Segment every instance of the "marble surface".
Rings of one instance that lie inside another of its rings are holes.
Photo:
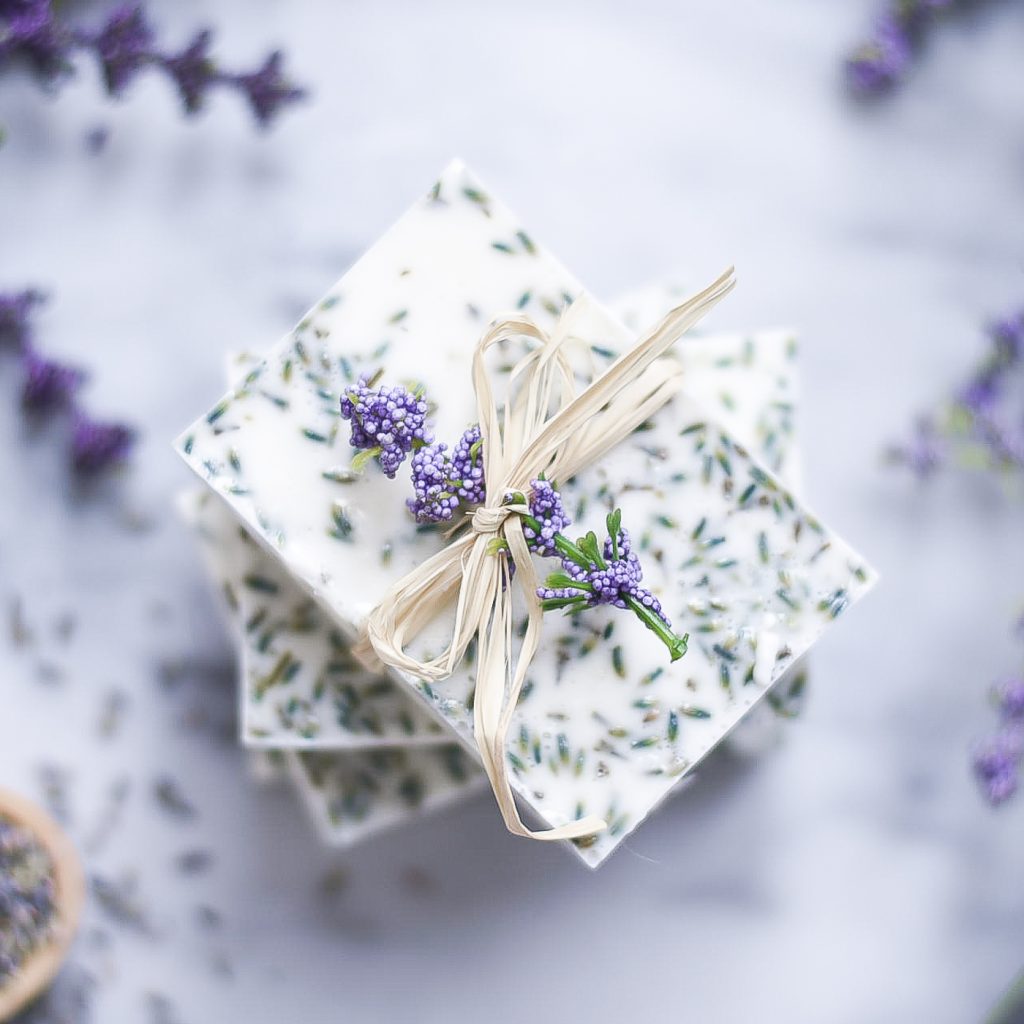
[[[886,105],[856,108],[841,93],[837,61],[872,17],[869,3],[648,3],[470,4],[233,2],[156,4],[156,18],[178,40],[198,21],[215,20],[223,53],[239,63],[280,42],[316,95],[266,139],[256,138],[233,97],[220,97],[198,124],[182,124],[163,81],[142,80],[123,104],[104,103],[90,68],[54,102],[18,80],[4,81],[0,109],[8,140],[0,154],[0,282],[42,284],[54,297],[38,323],[45,346],[91,365],[90,407],[133,418],[146,432],[135,471],[93,495],[68,487],[57,433],[29,429],[16,410],[14,365],[0,356],[0,600],[21,600],[33,643],[1,634],[0,781],[40,795],[42,765],[67,771],[73,831],[103,879],[136,871],[145,927],[113,924],[95,900],[65,993],[88,971],[95,1020],[375,1021],[472,1019],[497,994],[491,1021],[553,1018],[569,1001],[589,1020],[673,1016],[702,1021],[978,1021],[1020,965],[1024,933],[1024,812],[1012,803],[996,815],[981,805],[965,766],[969,745],[992,724],[984,697],[990,680],[1020,660],[1006,625],[1019,609],[1024,552],[1020,499],[984,482],[951,476],[924,490],[880,465],[879,451],[974,358],[980,322],[1024,294],[1021,191],[1024,10],[1001,3],[939,34],[909,86]],[[742,284],[708,328],[795,324],[803,334],[807,494],[813,506],[879,566],[884,582],[816,652],[810,707],[782,747],[757,762],[722,757],[594,876],[556,850],[507,836],[486,797],[341,856],[321,849],[289,793],[253,784],[231,739],[230,649],[171,497],[186,478],[168,443],[195,409],[219,393],[220,338],[269,345],[456,153],[466,158],[600,296],[683,266],[698,281],[735,261]],[[169,774],[196,808],[191,817],[162,810],[152,791]],[[128,793],[109,836],[101,828],[109,790],[124,778]],[[206,871],[182,874],[174,859],[189,849],[213,854]],[[90,156],[83,136],[99,123],[112,130],[106,151]],[[112,694],[122,694],[119,730],[102,738]],[[644,980],[668,968],[670,989]]]

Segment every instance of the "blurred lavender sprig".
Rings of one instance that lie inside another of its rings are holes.
[[[963,5],[963,0],[890,0],[888,6],[878,18],[871,36],[857,47],[846,60],[846,73],[851,89],[859,96],[877,95],[892,89],[905,77],[927,34],[939,16],[951,8]]]
[[[989,343],[985,356],[940,408],[920,418],[910,436],[889,450],[889,460],[905,466],[922,480],[953,464],[990,473],[1016,474],[1024,469],[1024,308],[993,321],[987,332]],[[1016,793],[1024,750],[1024,678],[1004,683],[997,692],[1000,722],[997,732],[973,752],[973,771],[988,801],[996,806]],[[1024,636],[1024,616],[1015,626]]]
[[[18,62],[27,66],[42,85],[55,89],[74,72],[74,58],[80,53],[90,53],[98,60],[107,92],[113,98],[121,97],[138,74],[151,67],[168,75],[178,92],[187,116],[203,109],[209,92],[219,89],[235,90],[245,98],[260,128],[267,128],[284,107],[303,98],[306,93],[284,76],[281,52],[272,52],[255,71],[234,72],[221,69],[211,52],[213,33],[208,27],[198,31],[180,52],[162,48],[141,4],[128,3],[117,5],[95,31],[68,23],[55,0],[0,0],[0,66]]]
[[[988,471],[1017,472],[1024,470],[1024,308],[995,321],[988,329],[989,347],[985,357],[939,409],[920,418],[907,439],[891,447],[889,460],[906,466],[923,479],[951,464]]]
[[[17,292],[0,293],[0,348],[12,348],[20,359],[24,376],[22,386],[22,405],[27,413],[37,417],[70,413],[72,427],[69,456],[72,467],[81,476],[94,476],[127,460],[132,450],[136,435],[134,429],[124,424],[94,420],[78,402],[78,393],[87,376],[82,369],[65,365],[40,354],[34,343],[32,317],[35,310],[43,301],[42,293],[32,288]]]
[[[973,758],[973,771],[985,798],[994,806],[1001,804],[1017,791],[1024,748],[1024,678],[1015,678],[1006,681],[998,687],[995,693],[999,722],[996,732],[975,750]]]

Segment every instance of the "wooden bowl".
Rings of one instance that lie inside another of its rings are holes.
[[[7,1021],[43,992],[52,981],[64,960],[77,929],[84,899],[84,878],[78,855],[69,838],[50,816],[34,803],[0,787],[0,816],[31,832],[49,854],[53,865],[55,882],[54,922],[51,935],[46,943],[28,956],[19,969],[0,989],[0,1022]]]

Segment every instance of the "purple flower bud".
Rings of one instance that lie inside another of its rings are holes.
[[[459,498],[455,492],[455,485],[452,479],[452,468],[445,443],[421,447],[413,454],[411,461],[412,479],[416,498],[407,500],[407,505],[419,523],[450,521],[459,504]]]
[[[57,20],[52,0],[9,0],[0,9],[0,61],[13,57],[19,57],[26,61],[40,78],[50,82],[70,70],[69,54],[73,41],[72,34]]]
[[[993,806],[997,806],[1014,794],[1017,788],[1021,754],[1019,744],[1010,741],[1007,733],[999,733],[984,745],[976,750],[973,761],[974,773],[985,797]]]
[[[541,523],[541,530],[538,535],[530,526],[523,524],[523,533],[531,550],[545,557],[553,557],[556,553],[554,538],[556,533],[563,533],[571,524],[571,520],[565,512],[560,495],[548,481],[536,479],[531,481],[531,490],[529,498],[530,515]]]
[[[262,127],[268,127],[282,106],[305,98],[305,90],[294,86],[284,76],[281,69],[283,56],[279,50],[269,55],[263,66],[254,73],[235,76],[235,80],[246,94],[257,123]]]
[[[389,478],[393,478],[408,454],[415,448],[430,444],[433,440],[433,434],[426,422],[427,402],[402,386],[370,388],[366,377],[361,377],[357,385],[348,389],[342,396],[340,406],[342,418],[351,421],[350,445],[361,450],[379,449],[377,459],[382,469]]]
[[[125,460],[131,452],[135,439],[135,431],[122,424],[93,421],[84,415],[79,415],[75,422],[72,435],[71,450],[72,464],[76,471],[85,475],[95,475]]]
[[[852,89],[861,94],[871,94],[880,92],[891,87],[905,74],[911,58],[911,42],[904,24],[893,15],[886,15],[878,22],[872,39],[857,49],[847,62],[847,73]]]
[[[44,357],[30,349],[26,354],[24,360],[25,378],[22,390],[22,402],[24,407],[36,411],[44,411],[67,406],[85,379],[85,373],[78,368],[70,367]]]
[[[130,81],[145,65],[153,60],[154,32],[147,22],[140,4],[128,3],[120,6],[111,13],[103,27],[93,40],[96,52],[100,60],[108,92],[113,96],[120,96]]]
[[[0,293],[0,344],[10,344],[19,349],[23,349],[28,343],[30,336],[30,316],[33,309],[43,301],[43,294],[33,289],[27,289],[20,292]]]
[[[921,479],[926,479],[940,468],[946,454],[947,445],[936,429],[933,422],[927,418],[922,418],[916,423],[913,435],[904,444],[893,446],[888,453],[892,461],[906,466]]]
[[[205,101],[206,92],[216,78],[216,70],[209,52],[212,41],[212,33],[208,28],[198,32],[186,48],[178,55],[164,58],[162,63],[175,82],[187,114],[194,114],[201,109]]]
[[[999,710],[1004,719],[1015,721],[1024,722],[1024,678],[1014,678],[1006,681],[999,687],[998,692]]]
[[[475,425],[465,431],[453,450],[451,462],[451,472],[453,480],[457,482],[457,492],[461,500],[468,504],[483,504],[486,497],[486,486],[482,450],[480,446],[481,434],[479,425]]]

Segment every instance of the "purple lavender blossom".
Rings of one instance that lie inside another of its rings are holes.
[[[0,293],[0,345],[7,343],[20,350],[25,348],[31,336],[30,317],[33,309],[44,301],[42,293],[33,289],[26,289],[19,292]]]
[[[976,750],[973,759],[973,770],[983,794],[990,804],[997,806],[1011,797],[1018,788],[1021,753],[1019,738],[1004,730]]]
[[[942,466],[948,447],[945,440],[939,433],[933,421],[927,417],[922,417],[917,421],[913,434],[906,442],[891,447],[888,453],[889,460],[895,463],[905,465],[920,479],[927,479]]]
[[[291,84],[282,73],[283,55],[279,50],[269,55],[263,66],[254,73],[238,75],[233,78],[246,94],[251,108],[260,127],[268,127],[278,112],[284,105],[304,98],[306,91]]]
[[[22,404],[27,409],[40,412],[68,406],[85,378],[84,371],[46,358],[30,348],[24,356],[25,377],[22,390]]]
[[[1024,723],[1024,677],[1017,677],[1005,681],[998,689],[997,696],[1000,715],[1004,720]]]
[[[564,509],[560,495],[550,482],[536,479],[531,482],[529,502],[531,516],[542,524],[539,533],[527,524],[523,523],[523,534],[531,550],[545,557],[552,557],[556,555],[555,536],[565,531],[571,524],[571,520]]]
[[[0,4],[0,62],[6,59],[17,57],[25,61],[39,78],[48,84],[70,70],[68,54],[72,41],[71,33],[56,19],[51,0],[3,0]]]
[[[74,469],[83,475],[93,476],[126,460],[130,454],[135,440],[135,432],[128,426],[116,423],[108,423],[92,420],[83,414],[79,414],[74,424],[71,445],[71,458]]]
[[[351,447],[373,453],[386,475],[392,479],[408,454],[415,449],[433,442],[433,435],[425,420],[428,409],[426,401],[403,386],[383,386],[373,389],[367,377],[361,376],[356,386],[350,388],[343,394],[340,407],[342,417],[352,423],[350,441]]]
[[[180,54],[164,57],[162,64],[177,86],[186,114],[193,114],[198,112],[204,104],[207,91],[216,78],[216,69],[209,52],[212,41],[212,31],[204,28],[196,34],[186,48]]]
[[[997,358],[1001,358],[1002,362],[1015,363],[1024,352],[1024,309],[1015,313],[999,319],[992,324],[989,331],[995,345]]]
[[[483,504],[486,497],[486,486],[482,453],[481,431],[479,425],[474,425],[465,431],[453,450],[451,460],[451,476],[457,483],[457,492],[460,499],[467,504]]]
[[[454,486],[451,460],[447,454],[447,444],[440,444],[423,446],[413,453],[411,461],[412,478],[416,497],[407,501],[407,505],[420,523],[450,521],[460,502]]]
[[[891,87],[903,77],[909,65],[911,57],[911,42],[905,22],[890,12],[880,19],[870,40],[860,46],[849,58],[846,66],[848,78],[853,89],[860,94],[871,94],[883,91]]]
[[[100,62],[108,92],[115,97],[121,96],[129,82],[149,63],[154,59],[152,53],[155,35],[139,4],[127,3],[114,9],[100,31],[90,40]]]

